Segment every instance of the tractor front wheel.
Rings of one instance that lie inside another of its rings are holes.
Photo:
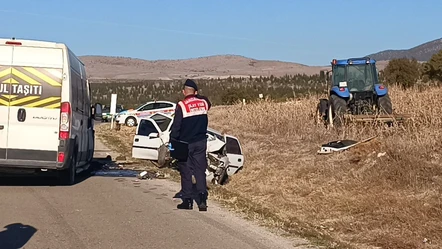
[[[333,93],[330,97],[329,113],[328,117],[330,126],[341,126],[344,122],[344,113],[345,115],[347,109],[347,105],[346,100],[334,94]]]
[[[391,100],[388,94],[385,95],[380,97],[379,97],[377,102],[378,102],[377,104],[379,112],[383,114],[392,114],[393,112],[393,110]]]

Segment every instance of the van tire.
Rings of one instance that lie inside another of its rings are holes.
[[[75,184],[76,178],[76,167],[75,167],[77,160],[77,149],[74,149],[74,153],[72,155],[69,163],[68,168],[60,172],[61,174],[60,178],[62,186],[63,185],[65,185],[70,186]]]

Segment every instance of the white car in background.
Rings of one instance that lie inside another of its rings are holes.
[[[121,112],[116,115],[116,122],[120,124],[124,124],[128,126],[134,126],[138,125],[140,119],[150,116],[158,112],[168,114],[173,114],[176,108],[176,104],[172,102],[168,101],[152,101],[144,104],[135,109],[131,109],[127,110]]]
[[[133,142],[132,153],[133,158],[149,160],[158,162],[158,167],[163,167],[169,164],[173,161],[168,150],[170,132],[173,121],[173,115],[157,113],[149,117],[141,119],[136,131]],[[212,129],[208,128],[207,135],[207,153],[208,167],[206,171],[206,179],[207,183],[218,184],[223,185],[228,181],[228,177],[233,175],[243,168],[244,161],[244,157],[239,140],[235,137],[221,133]]]

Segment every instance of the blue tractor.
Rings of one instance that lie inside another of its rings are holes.
[[[331,71],[326,71],[326,81],[330,88],[327,92],[328,94],[328,99],[320,99],[317,109],[318,120],[324,122],[331,127],[343,125],[345,120],[349,116],[354,120],[361,117],[365,120],[373,120],[383,115],[383,121],[391,121],[393,110],[387,87],[380,83],[376,66],[376,60],[366,57],[360,58],[353,58],[342,60],[333,59],[331,63]]]

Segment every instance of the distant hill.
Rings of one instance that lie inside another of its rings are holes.
[[[329,69],[328,65],[322,66],[310,66],[297,63],[272,60],[259,60],[237,55],[216,55],[205,57],[175,60],[146,60],[124,57],[98,56],[80,56],[80,58],[85,64],[89,77],[94,81],[97,79],[124,79],[128,80],[139,79],[161,79],[165,80],[190,78],[199,79],[237,77],[245,77],[268,76],[273,75],[278,77],[287,74],[303,74],[310,75],[317,74],[324,69]],[[410,49],[396,50],[387,50],[372,54],[368,56],[377,60],[377,64],[378,70],[383,70],[388,63],[389,60],[397,58],[414,58],[420,61],[428,61],[432,55],[436,53],[442,49],[442,38],[419,45]]]
[[[409,49],[395,50],[386,50],[376,53],[369,55],[368,56],[376,60],[381,61],[379,60],[385,61],[393,59],[404,58],[410,58],[408,59],[414,58],[419,61],[428,61],[432,55],[438,53],[442,48],[442,38],[440,38],[414,47]]]
[[[177,60],[157,60],[153,61],[122,57],[96,56],[80,56],[80,59],[85,63],[88,74],[91,79],[162,79],[166,80],[171,79],[181,79],[190,77],[195,79],[202,78],[225,78],[230,76],[234,77],[265,76],[281,76],[287,74],[308,74],[306,75],[318,74],[323,67],[317,66],[309,66],[297,63],[266,60],[258,60],[236,55],[218,55],[205,57]]]

